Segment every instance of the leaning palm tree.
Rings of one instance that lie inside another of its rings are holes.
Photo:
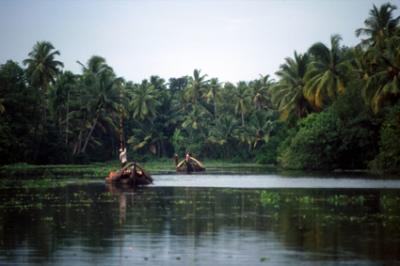
[[[400,21],[400,16],[394,17],[394,11],[397,7],[389,3],[387,3],[380,6],[380,8],[374,5],[373,6],[369,13],[370,15],[364,22],[366,28],[360,28],[356,30],[356,36],[359,37],[362,35],[366,36],[367,38],[362,40],[361,44],[364,46],[372,46],[380,48],[380,49],[384,47],[384,40],[389,37],[393,36]]]
[[[298,54],[295,50],[294,54],[294,58],[286,58],[285,63],[280,66],[280,70],[275,73],[280,79],[278,83],[272,88],[272,101],[280,113],[282,118],[286,119],[290,116],[294,116],[299,118],[304,117],[311,112],[312,108],[304,96],[305,78],[309,64],[310,58],[308,54]]]
[[[71,112],[71,118],[81,123],[77,124],[78,130],[75,135],[74,154],[85,153],[89,144],[102,144],[95,140],[95,130],[99,129],[109,134],[111,133],[116,134],[118,127],[117,123],[120,109],[120,91],[119,89],[122,79],[116,77],[111,67],[106,64],[105,59],[98,56],[91,57],[86,65],[81,64],[83,68],[83,73],[79,84],[82,88],[79,97],[79,104],[77,108]]]
[[[92,139],[93,133],[97,126],[104,130],[111,131],[114,133],[116,133],[118,129],[118,125],[116,123],[120,108],[119,101],[119,93],[118,89],[121,78],[116,78],[113,72],[110,72],[106,75],[102,75],[101,81],[99,83],[100,86],[91,93],[94,96],[91,102],[92,120],[83,145],[81,152],[85,153],[88,144]]]
[[[342,38],[338,35],[333,35],[331,38],[331,48],[329,48],[322,43],[317,43],[311,46],[309,52],[313,57],[313,59],[309,69],[306,75],[306,82],[304,90],[304,94],[306,98],[315,109],[320,110],[337,97],[338,94],[342,94],[345,90],[345,73],[348,72],[348,63],[343,56],[339,43]]]

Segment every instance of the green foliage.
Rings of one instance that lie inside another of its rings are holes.
[[[346,61],[343,56],[343,53],[339,44],[341,38],[338,34],[331,36],[331,47],[329,48],[322,43],[316,43],[310,47],[309,52],[313,57],[313,60],[307,73],[306,77],[307,81],[305,87],[304,94],[313,107],[320,110],[336,99],[338,95],[342,94],[345,90],[345,74],[348,70]]]
[[[377,145],[379,126],[379,119],[374,116],[364,102],[359,92],[360,84],[349,84],[346,93],[337,100],[332,106],[338,117],[338,126],[340,137],[340,145],[337,150],[337,163],[338,167],[346,169],[365,169],[368,162],[377,154]]]
[[[292,169],[334,169],[336,166],[336,148],[339,144],[339,136],[336,113],[332,111],[328,111],[317,114],[312,114],[300,122],[297,133],[291,139],[284,142],[282,149],[278,157],[278,162],[282,167]]]
[[[27,70],[27,75],[31,83],[35,88],[40,89],[46,91],[51,83],[54,82],[56,76],[59,72],[61,67],[63,67],[63,63],[59,61],[55,60],[55,56],[61,55],[59,51],[55,50],[54,46],[49,42],[38,42],[34,45],[33,49],[29,54],[29,58],[24,60],[24,64],[28,66]]]
[[[281,143],[287,138],[288,132],[287,126],[283,123],[279,123],[273,133],[266,142],[262,145],[260,149],[256,151],[256,161],[257,163],[268,164],[277,164],[278,149]]]
[[[389,112],[380,130],[379,145],[379,152],[375,159],[371,161],[370,165],[371,169],[375,172],[381,173],[398,174],[400,171],[400,143],[399,139],[400,133],[400,103],[392,108],[387,112]]]
[[[24,71],[18,64],[12,61],[8,61],[0,67],[0,98],[4,107],[4,111],[0,116],[0,164],[21,161],[32,161],[38,141],[43,133],[43,127],[38,127],[40,119],[40,107],[38,103],[39,96],[39,92],[31,87],[27,86]]]
[[[267,191],[262,191],[260,195],[260,201],[263,206],[270,206],[279,207],[279,204],[281,200],[281,195],[280,197],[279,193]]]
[[[311,115],[300,121],[296,129],[293,129],[286,140],[281,144],[279,152],[278,160],[281,166],[285,168],[298,169],[333,169],[337,168],[348,169],[364,169],[368,161],[372,159],[376,153],[374,146],[377,136],[377,129],[376,122],[366,107],[357,89],[350,86],[348,91],[343,95],[329,108],[321,113]]]
[[[283,119],[287,119],[292,116],[299,118],[304,117],[311,112],[312,108],[310,104],[306,99],[304,95],[305,78],[311,57],[307,54],[298,54],[294,51],[294,58],[285,58],[285,64],[280,65],[280,70],[276,73],[280,78],[280,80],[273,89],[272,94],[272,101],[277,107]]]
[[[128,158],[145,161],[190,152],[198,157],[236,161],[253,160],[267,164],[279,163],[283,168],[308,169],[352,169],[365,168],[372,159],[371,168],[398,170],[398,157],[396,137],[398,133],[395,115],[385,116],[388,110],[395,114],[400,96],[400,18],[394,16],[395,5],[385,4],[380,7],[373,6],[364,27],[356,31],[357,36],[366,36],[356,47],[340,47],[340,36],[332,35],[329,47],[319,41],[311,46],[305,54],[294,53],[294,58],[287,58],[277,72],[278,81],[272,80],[269,75],[262,75],[256,80],[223,83],[195,69],[192,75],[166,80],[154,75],[138,83],[120,79],[102,56],[93,56],[84,64],[78,62],[82,67],[81,73],[61,72],[63,63],[56,60],[60,53],[48,42],[37,42],[25,61],[25,70],[11,60],[0,66],[0,164],[19,162],[52,163],[74,162],[79,163],[117,159],[119,146],[126,145],[129,151]]]

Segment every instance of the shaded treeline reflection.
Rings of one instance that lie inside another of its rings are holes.
[[[16,251],[25,247],[39,260],[48,261],[57,251],[74,246],[85,247],[89,253],[112,254],[116,238],[123,242],[124,236],[138,234],[149,243],[155,239],[162,245],[166,238],[175,236],[190,237],[207,236],[216,240],[222,234],[230,231],[239,233],[232,234],[232,238],[240,238],[242,231],[253,231],[259,233],[261,238],[267,233],[273,233],[286,249],[310,252],[313,254],[310,259],[324,259],[323,255],[347,257],[343,252],[375,260],[400,260],[400,197],[397,190],[369,190],[267,189],[176,188],[151,187],[135,190],[112,186],[106,188],[102,183],[83,186],[72,185],[54,189],[2,189],[0,195],[0,261],[4,259],[12,261],[16,260],[18,255]]]

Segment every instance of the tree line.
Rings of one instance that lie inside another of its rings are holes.
[[[183,154],[188,151],[201,158],[240,160],[251,160],[296,169],[356,169],[369,167],[376,170],[396,171],[400,170],[400,103],[400,17],[394,17],[395,6],[388,3],[378,7],[374,5],[365,21],[365,27],[354,31],[361,41],[354,47],[342,46],[340,35],[332,35],[328,45],[320,42],[315,43],[303,54],[295,51],[293,57],[287,57],[276,73],[277,80],[273,80],[269,75],[261,75],[258,79],[236,83],[222,82],[216,78],[209,77],[196,68],[191,75],[164,80],[158,76],[153,76],[138,83],[126,80],[118,76],[102,56],[93,56],[85,63],[78,62],[82,69],[79,75],[63,69],[63,63],[56,59],[61,53],[48,41],[37,42],[21,66],[11,59],[0,66],[0,160],[2,164],[19,162],[40,163],[80,163],[115,159],[121,142],[127,146],[130,157],[139,160],[148,160],[157,157],[172,157],[174,153]]]

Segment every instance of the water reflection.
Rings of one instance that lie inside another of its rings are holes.
[[[134,190],[130,188],[90,184],[48,189],[1,189],[0,194],[0,264],[65,265],[129,265],[133,263],[155,265],[216,265],[299,264],[388,264],[400,262],[400,196],[397,190],[361,189],[357,190],[341,189],[250,189],[171,187],[148,187]]]

